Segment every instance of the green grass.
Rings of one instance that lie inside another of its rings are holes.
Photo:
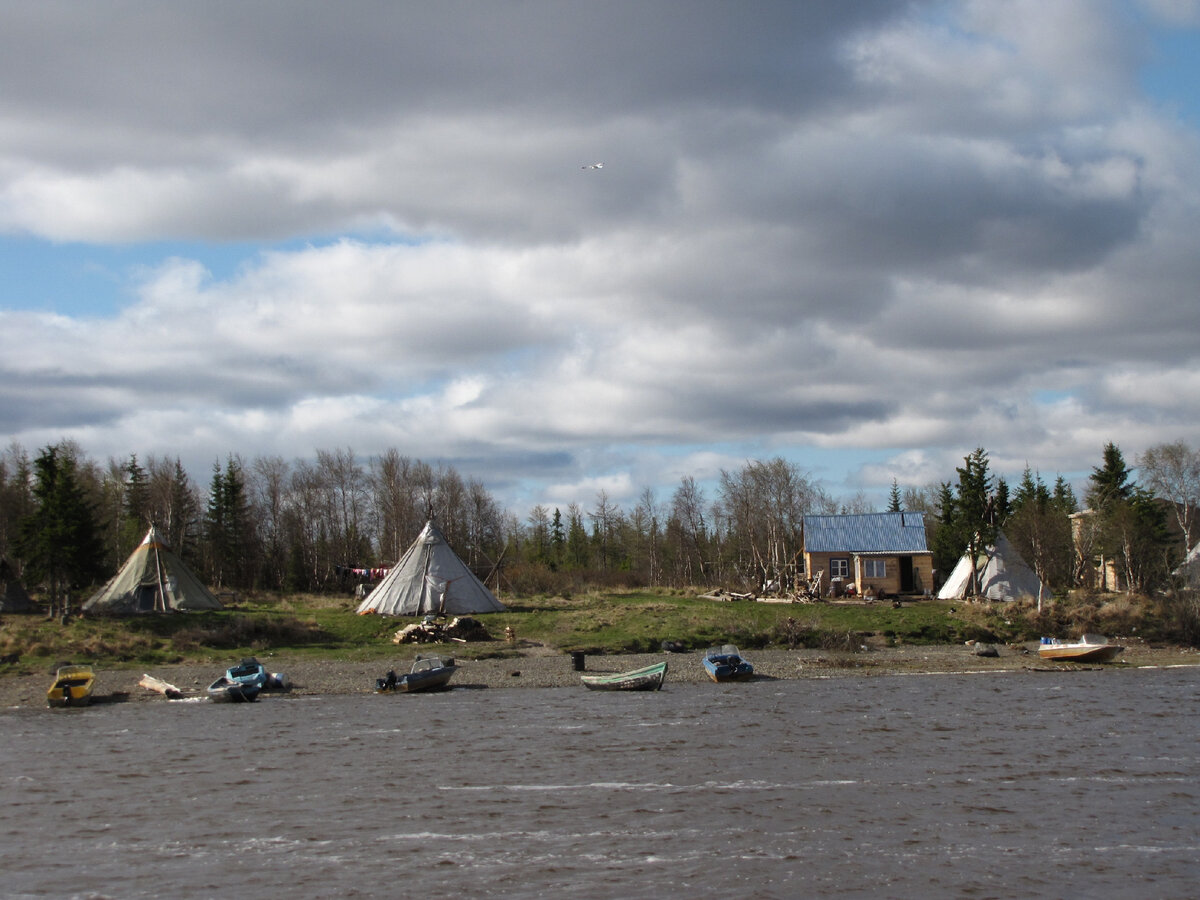
[[[477,616],[495,640],[489,642],[453,645],[456,657],[508,656],[536,643],[556,650],[607,654],[658,651],[664,641],[678,642],[692,650],[727,642],[754,649],[772,646],[856,649],[868,640],[878,644],[955,643],[970,639],[998,642],[1036,639],[1040,634],[1069,634],[1087,630],[1172,639],[1162,602],[1089,597],[1058,601],[1042,612],[1023,604],[970,604],[933,601],[907,602],[903,605],[779,604],[710,601],[672,591],[612,591],[591,591],[575,596],[505,598],[508,612]],[[230,608],[210,612],[118,618],[73,618],[65,625],[37,615],[7,615],[0,618],[0,656],[18,654],[19,663],[0,664],[0,673],[50,666],[59,661],[100,661],[116,666],[225,661],[248,655],[283,653],[304,657],[370,661],[394,656],[393,633],[416,619],[357,615],[350,597],[250,594]],[[504,642],[506,627],[514,629],[516,644]]]

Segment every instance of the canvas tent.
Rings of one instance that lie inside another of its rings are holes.
[[[1183,578],[1189,587],[1195,587],[1200,586],[1200,542],[1198,542],[1188,553],[1181,565],[1173,571],[1173,575]]]
[[[1013,601],[1025,595],[1040,600],[1045,594],[1044,586],[1036,574],[1002,533],[998,533],[994,545],[987,547],[976,564],[979,586],[978,596],[997,601]],[[971,569],[969,557],[964,554],[938,593],[939,599],[963,599],[970,589],[970,579]]]
[[[117,574],[83,605],[84,612],[120,615],[160,611],[186,611],[220,609],[221,604],[196,576],[163,542],[152,525],[144,539]]]
[[[33,610],[32,600],[18,579],[7,559],[0,559],[0,609],[0,613],[29,612]]]
[[[504,611],[505,607],[453,551],[438,528],[430,521],[398,562],[356,609],[359,614],[374,613],[384,615],[423,615],[432,613],[459,615]]]

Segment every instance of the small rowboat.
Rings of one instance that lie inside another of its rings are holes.
[[[70,665],[57,668],[55,679],[47,693],[47,703],[51,707],[87,706],[91,700],[95,677],[92,667],[85,665]]]
[[[718,647],[713,647],[706,651],[703,658],[703,664],[712,681],[720,683],[725,682],[751,680],[754,676],[754,670],[752,665],[742,657],[736,646],[729,644]]]
[[[584,686],[591,690],[606,691],[652,691],[661,689],[668,669],[668,664],[664,661],[643,668],[621,673],[588,675],[580,676]]]
[[[418,655],[412,665],[410,672],[404,675],[398,676],[392,671],[376,681],[376,693],[400,692],[429,692],[449,689],[449,680],[459,667],[451,660],[443,661],[441,657],[434,655]]]
[[[233,702],[238,703],[255,701],[262,689],[259,685],[252,683],[244,683],[230,680],[226,675],[223,675],[207,687],[207,693],[212,702]]]
[[[1084,634],[1079,642],[1062,642],[1055,638],[1042,637],[1038,655],[1043,659],[1070,662],[1109,662],[1124,650],[1123,646],[1109,643],[1105,637],[1092,634]]]

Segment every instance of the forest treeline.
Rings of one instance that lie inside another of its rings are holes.
[[[171,547],[217,590],[347,591],[362,579],[353,570],[392,565],[431,517],[460,556],[505,593],[563,592],[591,584],[606,586],[724,586],[742,590],[798,576],[804,515],[873,512],[861,497],[839,502],[796,465],[778,457],[722,472],[709,492],[688,476],[665,498],[646,488],[632,506],[622,507],[601,490],[585,505],[537,506],[520,516],[502,508],[480,480],[391,451],[363,460],[350,449],[318,450],[312,460],[235,456],[214,464],[207,484],[196,483],[176,458],[132,455],[100,464],[66,440],[32,454],[15,444],[0,455],[0,555],[11,561],[28,583],[40,585],[55,599],[107,580],[154,524]],[[1147,591],[1163,586],[1193,540],[1200,481],[1200,453],[1181,442],[1154,447],[1140,457],[1137,482],[1116,445],[1109,443],[1091,477],[1082,503],[1061,475],[1049,485],[1030,467],[1012,484],[991,470],[986,450],[976,449],[944,483],[892,488],[887,509],[924,512],[936,569],[947,573],[966,548],[989,544],[999,527],[1052,589],[1063,590],[1085,582],[1097,555],[1111,562],[1132,590]],[[1094,511],[1073,538],[1070,517],[1084,506]]]

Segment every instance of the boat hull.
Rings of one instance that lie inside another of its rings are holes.
[[[65,666],[58,669],[54,681],[47,692],[47,702],[50,707],[57,708],[85,706],[90,705],[94,682],[94,672],[90,666]]]
[[[744,660],[736,647],[729,643],[727,647],[715,648],[706,653],[702,661],[709,678],[720,684],[727,682],[747,682],[754,677],[754,667]]]
[[[455,665],[453,659],[445,661],[439,656],[418,656],[409,673],[396,677],[394,672],[389,672],[386,678],[377,680],[376,693],[410,693],[443,691],[450,688],[449,682],[459,667]]]
[[[711,680],[717,683],[734,682],[751,680],[754,676],[753,666],[740,655],[736,648],[731,645],[727,647],[708,651],[702,659],[703,665]]]
[[[739,682],[748,681],[754,679],[754,673],[752,665],[746,663],[738,667],[720,666],[709,667],[706,663],[705,667],[711,680],[717,683]]]
[[[449,683],[458,666],[432,671],[428,673],[407,674],[399,677],[393,685],[385,685],[377,689],[379,693],[405,693],[432,692],[450,689]]]
[[[650,691],[661,690],[669,666],[665,661],[644,668],[621,673],[581,676],[582,683],[590,690],[603,691]]]
[[[1039,648],[1039,656],[1043,659],[1055,661],[1078,662],[1109,662],[1123,651],[1124,647],[1116,645],[1076,645],[1062,644],[1060,645],[1044,645]]]
[[[223,675],[207,688],[208,697],[214,702],[225,702],[238,703],[255,702],[261,690],[260,686],[232,681]]]

